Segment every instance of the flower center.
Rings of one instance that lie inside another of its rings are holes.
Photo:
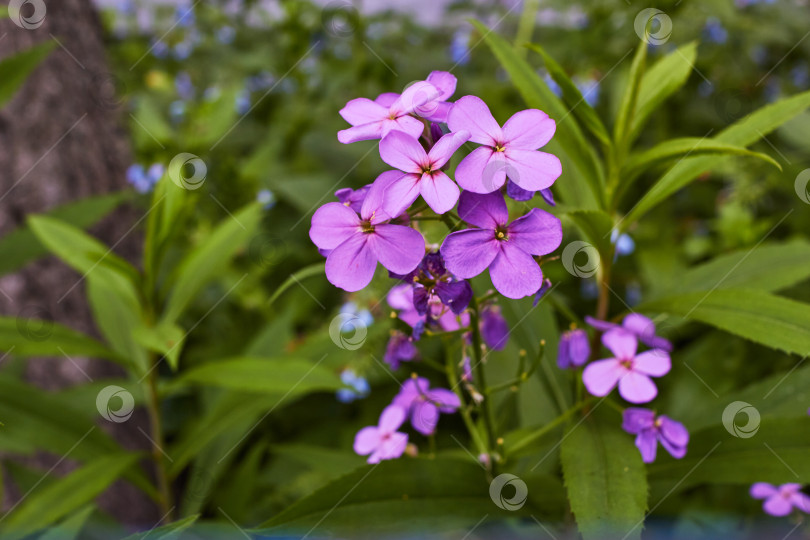
[[[374,231],[374,225],[371,224],[370,220],[364,220],[360,223],[360,227],[363,233],[368,234],[373,233]]]
[[[497,240],[502,241],[508,241],[509,237],[508,236],[508,229],[504,227],[500,226],[498,226],[495,230],[495,236]]]
[[[496,142],[495,148],[494,146],[496,152],[505,152],[506,148],[504,143],[499,143],[501,142],[497,143]]]
[[[629,371],[631,371],[633,367],[633,360],[631,359],[624,359],[619,361],[620,365]]]

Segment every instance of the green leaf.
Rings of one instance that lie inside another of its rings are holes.
[[[559,156],[562,162],[565,181],[557,184],[567,203],[586,208],[597,207],[603,205],[603,195],[604,173],[602,166],[592,148],[585,139],[575,120],[560,99],[555,96],[534,69],[519,55],[511,44],[479,22],[473,19],[472,23],[481,33],[483,38],[502,66],[509,74],[512,81],[529,107],[541,109],[557,122],[557,129],[554,139],[543,149]],[[579,183],[582,178],[588,189]]]
[[[101,267],[109,268],[129,278],[134,283],[139,282],[139,273],[133,266],[113,253],[106,245],[88,235],[80,229],[57,219],[41,215],[28,217],[29,225],[39,240],[53,253],[85,277],[95,269]]]
[[[344,386],[335,372],[317,363],[301,359],[237,358],[202,365],[183,372],[170,387],[184,386],[193,383],[249,392],[261,392],[284,395],[288,392],[303,393],[336,390]]]
[[[262,214],[262,206],[257,202],[245,207],[219,225],[203,243],[193,249],[182,261],[174,276],[173,285],[161,322],[170,324],[175,322],[192,300],[207,283],[218,276],[226,268],[234,254],[250,239],[258,225]]]
[[[273,304],[285,291],[295,284],[300,283],[300,281],[309,277],[325,274],[325,263],[321,262],[320,263],[316,263],[299,270],[284,281],[274,292],[267,302],[268,306]]]
[[[120,455],[103,456],[89,464],[71,473],[48,486],[30,493],[15,510],[10,513],[4,524],[3,538],[19,539],[45,527],[87,504],[100,494],[114,481],[137,462],[140,456],[136,454]]]
[[[485,516],[504,515],[489,497],[488,484],[481,468],[471,460],[435,459],[398,459],[360,468],[332,482],[296,503],[260,526],[263,534],[293,534],[302,533],[345,537],[399,535],[424,531],[435,532],[472,527]]]
[[[663,312],[706,323],[744,338],[778,350],[801,355],[810,354],[810,305],[752,289],[717,289],[704,292],[687,293],[648,302],[637,308],[639,312]]]
[[[677,282],[668,291],[655,296],[660,297],[698,291],[707,291],[713,289],[748,288],[771,292],[787,288],[810,278],[810,244],[802,238],[783,243],[765,243],[752,249],[748,248],[718,257],[680,273]]]
[[[48,55],[57,43],[49,40],[0,61],[0,107],[4,106],[14,95],[33,71]]]
[[[95,509],[95,504],[89,504],[64,520],[61,523],[49,530],[38,538],[38,540],[74,540],[78,537],[87,520]]]
[[[154,327],[149,327],[141,326],[133,330],[133,337],[137,343],[148,350],[158,353],[166,358],[170,367],[175,371],[178,369],[179,357],[187,333],[177,325],[164,323]]]
[[[39,242],[28,226],[22,226],[12,231],[0,239],[0,276],[15,271],[32,261],[47,254],[48,250]],[[116,207],[128,196],[124,193],[116,193],[101,196],[84,198],[78,201],[57,207],[45,215],[61,220],[83,229],[94,224]]]
[[[810,107],[810,91],[779,101],[757,110],[724,130],[714,138],[715,141],[747,147]],[[624,220],[625,228],[634,223],[655,206],[705,172],[714,169],[726,161],[727,157],[709,156],[699,156],[685,159],[672,166],[643,197],[628,214]]]
[[[613,222],[610,216],[606,212],[599,210],[573,210],[563,215],[571,220],[587,241],[598,250],[600,257],[605,260],[610,260],[613,255],[613,246],[611,242],[611,234],[613,226]]]
[[[638,45],[631,65],[627,81],[617,115],[617,119],[614,128],[614,141],[617,148],[620,152],[624,152],[629,145],[629,133],[635,114],[642,78],[645,68],[647,49],[648,45],[646,41],[641,40]]]
[[[640,538],[641,531],[647,505],[647,484],[644,465],[632,437],[619,428],[620,421],[612,415],[609,422],[594,418],[595,414],[573,425],[562,439],[561,448],[561,458],[564,478],[572,511],[575,515],[578,527],[585,540],[612,538]]]
[[[557,62],[547,54],[543,48],[536,44],[528,44],[529,48],[540,54],[549,73],[553,80],[559,85],[562,92],[562,99],[586,129],[606,146],[611,146],[611,138],[595,111],[585,99],[577,87]]]
[[[124,540],[155,540],[173,540],[178,538],[198,520],[200,514],[195,514],[160,527],[137,533],[127,536]]]
[[[48,320],[28,319],[9,317],[0,317],[0,351],[10,352],[15,355],[23,357],[44,356],[82,356],[118,360],[117,355],[103,344],[90,337],[59,324]]]
[[[677,91],[687,80],[694,67],[697,51],[697,42],[691,42],[670,53],[658,61],[648,69],[642,78],[637,100],[636,110],[633,118],[629,141],[635,140],[648,118],[666,99]]]

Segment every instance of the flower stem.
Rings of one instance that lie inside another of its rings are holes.
[[[471,436],[479,454],[488,454],[487,447],[481,438],[480,433],[470,415],[470,411],[465,402],[463,391],[458,378],[454,364],[450,356],[446,354],[446,373],[451,387],[458,397],[460,401],[461,406],[459,410],[466,427]]]
[[[160,508],[168,521],[172,521],[173,517],[171,516],[173,508],[165,460],[162,454],[163,438],[161,416],[160,418],[159,400],[157,388],[157,369],[155,363],[160,360],[151,355],[150,362],[152,369],[147,377],[145,386],[146,394],[146,406],[150,423],[150,433],[152,445],[152,458],[155,468]]]
[[[518,441],[509,447],[509,454],[517,452],[528,446],[568,420],[572,415],[592,402],[595,398],[591,397],[576,404],[565,411],[547,424]]]
[[[487,388],[482,353],[482,340],[479,323],[479,313],[478,304],[474,296],[470,304],[470,324],[472,335],[472,344],[474,360],[475,379],[477,384],[486,396]],[[491,404],[491,399],[485,398],[481,405],[483,421],[486,429],[488,439],[487,446],[487,454],[491,454],[496,442]]]

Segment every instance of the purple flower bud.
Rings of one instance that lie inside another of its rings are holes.
[[[548,278],[544,278],[543,282],[541,286],[535,294],[533,301],[533,307],[535,307],[546,293],[552,288],[552,283]]]
[[[430,131],[431,137],[434,142],[438,141],[444,134],[441,127],[439,123],[432,122],[430,125]]]
[[[560,368],[564,369],[578,367],[584,365],[587,361],[590,355],[590,347],[587,333],[581,329],[576,329],[563,333],[559,343],[557,363]]]
[[[507,322],[498,309],[491,306],[487,306],[482,310],[481,317],[480,328],[483,339],[486,345],[490,348],[496,350],[502,350],[506,346],[509,334],[509,328]]]
[[[418,351],[413,343],[413,339],[401,332],[395,331],[392,335],[388,342],[384,356],[384,361],[394,370],[398,369],[400,362],[408,362],[413,360],[418,356]]]

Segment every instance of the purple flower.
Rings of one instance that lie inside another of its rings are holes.
[[[756,499],[765,499],[763,506],[763,510],[767,513],[773,516],[786,516],[794,508],[806,513],[810,513],[810,497],[801,492],[801,484],[795,483],[788,483],[777,487],[765,482],[759,482],[752,485],[750,489],[750,496]]]
[[[614,323],[603,321],[587,316],[585,318],[586,323],[600,331],[605,332],[615,328],[621,328],[633,334],[643,343],[649,347],[671,352],[673,347],[670,341],[662,337],[656,335],[656,330],[655,323],[649,318],[640,314],[632,313],[625,317],[621,325]]]
[[[492,306],[485,306],[481,312],[480,330],[483,340],[490,349],[501,350],[505,348],[510,331],[507,322],[498,309]]]
[[[393,331],[389,339],[384,356],[384,361],[389,365],[392,370],[397,370],[401,362],[408,362],[413,360],[418,356],[418,351],[413,342],[412,338],[399,331]]]
[[[340,114],[352,127],[338,132],[338,140],[342,143],[347,144],[364,140],[380,139],[392,131],[403,131],[414,137],[418,137],[422,132],[424,125],[420,120],[409,115],[434,100],[440,95],[440,91],[430,83],[425,81],[420,81],[409,87],[389,105],[385,106],[366,98],[357,98],[348,102],[344,108],[340,110]]]
[[[517,299],[536,293],[543,283],[543,274],[533,256],[551,253],[560,245],[562,238],[562,228],[560,219],[536,207],[522,217],[508,224],[508,211],[503,197],[499,192],[483,195],[465,191],[460,197],[458,209],[459,216],[466,222],[480,228],[453,232],[445,239],[440,249],[448,270],[459,278],[466,279],[473,278],[488,268],[494,287],[507,298]]]
[[[335,192],[335,195],[341,203],[358,213],[361,212],[362,204],[372,184],[368,184],[356,190],[349,188],[342,188]]]
[[[606,396],[618,383],[620,395],[626,400],[633,403],[647,403],[657,396],[657,388],[649,377],[660,377],[669,372],[671,365],[668,353],[660,348],[636,354],[638,340],[635,335],[621,328],[617,328],[604,333],[601,341],[615,356],[611,358],[596,361],[589,364],[583,371],[583,381],[586,388],[593,396]]]
[[[448,127],[454,132],[465,130],[471,134],[470,141],[483,145],[464,158],[456,169],[456,180],[461,187],[472,192],[485,194],[499,189],[506,181],[507,176],[523,190],[536,191],[549,188],[562,172],[560,160],[554,155],[537,151],[551,139],[556,129],[556,123],[540,110],[530,109],[516,113],[501,128],[491,114],[487,106],[480,98],[473,96],[464,96],[453,105],[448,118]]]
[[[436,98],[419,105],[414,111],[417,115],[432,122],[442,123],[446,123],[452,104],[446,102],[456,90],[457,80],[451,73],[442,71],[432,71],[427,78],[426,81],[431,84],[440,92]],[[390,107],[400,96],[400,94],[394,93],[382,93],[374,101],[376,103],[385,107]]]
[[[350,292],[357,291],[365,287],[372,280],[378,261],[390,271],[400,274],[405,274],[413,270],[422,259],[425,251],[425,241],[418,231],[405,226],[388,223],[390,219],[382,210],[382,194],[386,185],[386,176],[390,179],[390,173],[382,173],[369,191],[362,205],[359,218],[354,211],[338,202],[327,203],[314,213],[309,234],[314,244],[321,249],[330,250],[326,262],[326,276],[331,283]]]
[[[449,390],[440,388],[430,389],[428,380],[424,378],[412,379],[404,383],[398,395],[394,398],[392,405],[400,407],[408,412],[411,424],[417,431],[425,435],[431,435],[435,431],[439,418],[439,413],[454,413],[461,405],[459,398],[455,393]]]
[[[543,283],[540,287],[535,294],[533,301],[533,307],[535,307],[546,293],[550,291],[552,287],[552,283],[548,278],[544,278]]]
[[[639,450],[645,463],[651,463],[655,460],[658,441],[676,460],[685,456],[689,439],[689,433],[682,424],[663,415],[656,417],[654,412],[648,409],[631,407],[624,410],[622,428],[629,433],[637,435],[635,443]]]
[[[507,179],[506,188],[506,192],[507,196],[516,201],[527,201],[532,199],[537,192],[538,191],[529,191],[522,188],[512,181]],[[539,191],[545,202],[551,206],[556,206],[551,189],[547,188]]]
[[[441,303],[447,306],[456,314],[461,314],[468,306],[473,294],[472,289],[468,282],[464,280],[459,281],[447,271],[441,256],[438,252],[429,252],[414,271],[405,276],[391,275],[413,285],[413,305],[420,315],[426,315],[432,299],[437,297]]]
[[[421,329],[426,324],[435,325],[444,331],[454,331],[469,324],[469,315],[465,313],[457,316],[449,307],[445,305],[439,297],[429,294],[426,313],[421,313],[414,304],[415,289],[406,283],[393,287],[387,296],[387,303],[394,309],[399,311],[399,318],[414,329],[414,339],[418,339],[417,329]]]
[[[452,209],[458,200],[459,190],[457,185],[440,169],[449,161],[453,154],[470,137],[468,132],[457,132],[442,136],[427,153],[417,139],[403,132],[393,131],[382,139],[380,146],[380,154],[383,161],[405,173],[390,183],[385,193],[384,210],[388,215],[399,216],[421,195],[434,212],[442,214]]]
[[[383,460],[399,458],[405,450],[409,435],[397,431],[406,418],[406,411],[400,407],[392,405],[385,408],[380,416],[378,426],[371,426],[363,428],[357,433],[354,443],[354,451],[359,455],[369,455],[367,462],[371,464],[377,463]]]
[[[581,329],[574,329],[563,333],[559,341],[557,361],[558,365],[561,369],[577,367],[584,365],[587,361],[591,352],[587,333]]]

